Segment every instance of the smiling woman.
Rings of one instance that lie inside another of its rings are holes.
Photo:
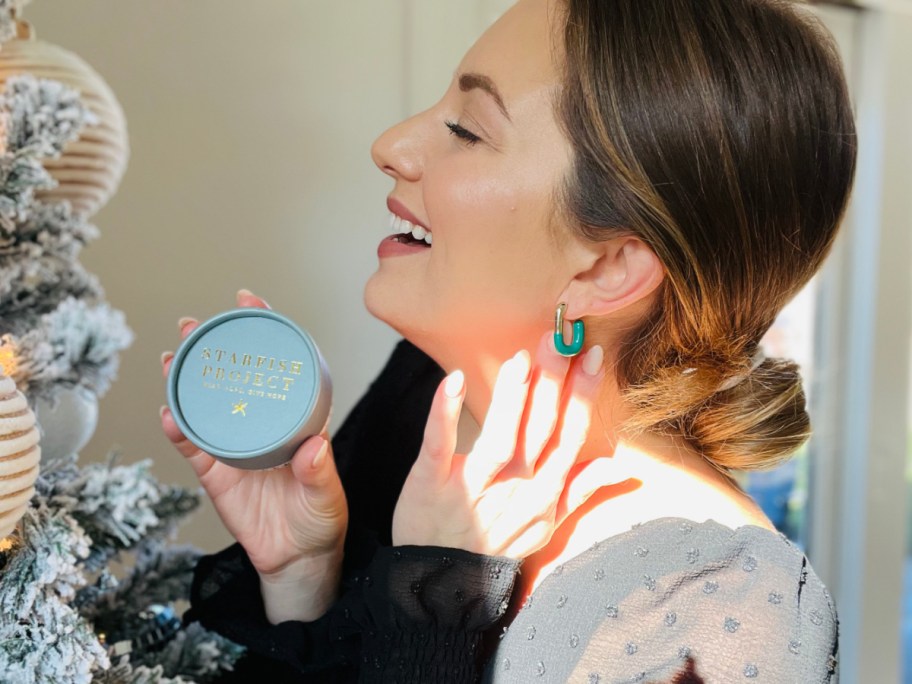
[[[815,272],[830,249],[848,199],[855,168],[854,122],[839,59],[827,32],[795,5],[776,0],[520,0],[469,49],[441,101],[384,132],[371,147],[373,161],[395,184],[388,202],[394,235],[380,243],[378,268],[364,288],[366,308],[405,338],[332,442],[317,437],[302,446],[289,469],[242,478],[197,452],[187,453],[237,544],[199,563],[189,617],[250,647],[249,671],[289,680],[433,682],[602,682],[833,681],[838,621],[831,597],[799,549],[786,540],[732,478],[731,468],[762,468],[786,458],[809,434],[801,381],[793,362],[763,356],[757,345],[780,309]],[[578,349],[564,343],[563,316],[579,330]],[[166,415],[163,428],[181,450],[187,448]],[[239,304],[266,305],[245,294]]]

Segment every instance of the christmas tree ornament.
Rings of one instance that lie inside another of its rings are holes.
[[[42,462],[49,463],[69,454],[78,454],[91,438],[97,425],[98,413],[98,400],[95,394],[80,386],[70,388],[63,388],[57,391],[50,400],[41,396],[35,399],[34,410],[41,436]]]
[[[172,607],[187,602],[199,549],[171,544],[177,523],[199,504],[195,490],[160,483],[151,473],[149,459],[118,466],[114,451],[105,462],[78,463],[78,453],[95,429],[97,404],[116,377],[119,355],[133,340],[122,313],[106,304],[100,282],[78,262],[79,250],[99,233],[87,220],[117,187],[128,153],[121,109],[103,81],[73,54],[28,38],[27,27],[16,19],[27,0],[0,0],[0,117],[0,554],[0,683],[145,684],[210,683],[232,668],[244,649],[195,622],[184,626]],[[62,187],[46,194],[56,177]]]
[[[0,374],[0,538],[8,537],[24,513],[35,491],[34,484],[38,476],[41,451],[34,413],[30,410],[26,399],[9,377]]]
[[[84,128],[78,139],[70,142],[64,149],[61,158],[43,160],[43,165],[59,184],[56,188],[36,192],[37,199],[50,202],[68,200],[75,210],[91,217],[106,203],[116,189],[125,170],[129,154],[125,116],[116,98],[104,80],[80,57],[60,47],[37,39],[28,22],[16,21],[17,37],[0,45],[0,90],[10,77],[25,73],[41,79],[51,79],[62,83],[79,92],[81,100],[97,119],[97,123]]]

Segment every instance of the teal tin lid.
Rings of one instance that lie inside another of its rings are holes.
[[[328,368],[312,337],[286,317],[267,309],[250,307],[226,311],[202,323],[183,340],[172,361],[167,384],[167,397],[174,419],[187,439],[205,452],[230,465],[245,469],[264,469],[286,464],[305,440],[323,430],[330,416],[332,388]]]

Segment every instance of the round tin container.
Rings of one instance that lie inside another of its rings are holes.
[[[286,464],[305,440],[323,430],[330,415],[332,390],[329,371],[313,339],[289,319],[271,310],[249,307],[226,311],[202,323],[185,338],[175,354],[167,381],[167,399],[176,423],[187,438],[200,449],[227,464],[244,469],[264,469]]]

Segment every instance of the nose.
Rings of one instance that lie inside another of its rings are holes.
[[[424,149],[422,136],[421,115],[415,115],[391,127],[382,133],[374,142],[371,148],[371,155],[374,162],[383,172],[397,179],[416,181],[421,177],[424,161],[423,157]]]

